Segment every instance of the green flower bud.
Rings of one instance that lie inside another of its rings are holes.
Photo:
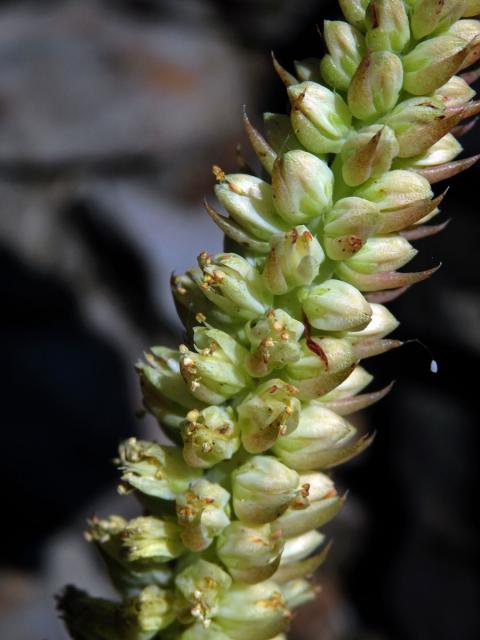
[[[406,239],[396,233],[388,236],[381,236],[370,238],[365,244],[359,252],[345,262],[348,267],[359,273],[370,273],[394,271],[402,267],[414,257],[417,252]],[[342,270],[342,264],[337,268]]]
[[[348,186],[358,186],[371,178],[379,177],[390,169],[392,161],[398,153],[399,146],[392,129],[385,125],[373,125],[362,129],[348,138],[341,151],[342,169],[342,178]]]
[[[178,521],[182,528],[180,536],[183,543],[190,551],[199,552],[207,548],[212,542],[230,523],[229,514],[229,506],[230,494],[223,488],[202,478],[192,483],[190,488],[176,498],[176,508]]]
[[[274,370],[284,367],[287,363],[297,361],[301,351],[299,344],[304,328],[302,323],[289,316],[285,311],[280,309],[269,311],[262,317],[247,324],[245,331],[247,337],[251,345],[251,354],[246,361],[246,366],[249,373],[255,377],[265,376]]]
[[[226,528],[217,539],[217,555],[236,581],[252,584],[266,580],[274,574],[279,565],[284,543],[279,532],[272,532],[270,524],[258,526],[247,526],[238,521],[234,521]]]
[[[452,134],[448,133],[442,138],[423,153],[418,156],[412,158],[400,159],[394,163],[395,168],[421,168],[430,167],[449,162],[459,155],[463,150],[462,146]]]
[[[287,606],[291,609],[301,606],[315,599],[318,592],[318,589],[311,584],[308,580],[302,579],[295,579],[297,580],[292,580],[281,586],[282,595],[285,599]]]
[[[301,510],[290,508],[273,523],[272,527],[276,530],[281,530],[286,539],[301,535],[313,529],[317,529],[325,524],[335,516],[343,505],[344,500],[338,496],[332,481],[326,474],[312,472],[300,475],[300,483],[304,492],[304,499],[307,506]]]
[[[370,303],[370,307],[372,312],[372,317],[368,326],[364,329],[360,331],[344,334],[348,339],[353,342],[367,338],[382,338],[394,331],[399,326],[399,322],[393,315],[388,308],[383,305],[376,303]]]
[[[122,605],[105,599],[94,598],[72,586],[67,587],[58,601],[58,605],[71,637],[80,640],[149,640],[157,635],[159,631],[170,625],[174,617],[172,609],[172,597],[171,593],[152,585],[146,588],[137,596],[127,598]]]
[[[261,384],[238,406],[237,410],[244,448],[250,453],[260,453],[270,448],[282,434],[290,433],[297,427],[301,406],[299,400],[295,397],[298,391],[294,386],[279,379],[272,379]]]
[[[345,17],[349,23],[362,30],[365,28],[365,20],[366,10],[370,0],[339,0],[340,7]]]
[[[146,561],[165,562],[178,557],[184,553],[185,549],[180,539],[180,528],[177,524],[150,516],[145,516],[130,520],[120,535],[126,559],[130,561]]]
[[[296,136],[293,130],[290,119],[287,115],[267,112],[264,115],[265,135],[272,148],[278,153],[285,153],[292,150],[304,148]]]
[[[444,104],[441,99],[435,97],[431,98],[412,98],[401,103],[383,120],[394,130],[399,146],[398,154],[401,158],[417,156],[425,151],[448,132],[452,125]]]
[[[263,524],[271,522],[277,518],[291,505],[305,506],[298,500],[299,494],[299,475],[271,456],[254,456],[232,473],[232,483],[233,505],[237,518],[248,524]]]
[[[203,277],[197,281],[198,276],[193,274],[194,279],[205,296],[227,314],[241,320],[248,320],[264,313],[271,304],[273,298],[264,287],[259,273],[249,262],[237,254],[231,253],[218,254],[214,256],[210,256],[204,252],[199,257],[199,261],[202,271]]]
[[[189,466],[199,468],[209,468],[223,460],[229,460],[240,447],[239,429],[236,423],[233,410],[229,407],[210,406],[201,411],[193,410],[188,413],[182,429],[182,435],[184,443],[183,456]]]
[[[475,92],[465,80],[458,76],[453,76],[450,80],[435,91],[434,99],[441,100],[446,107],[451,107],[462,106],[471,100],[475,96]]]
[[[194,328],[194,342],[197,353],[188,350],[187,346],[181,345],[180,365],[182,374],[189,387],[191,393],[204,402],[214,404],[221,404],[227,399],[237,394],[249,384],[250,379],[244,368],[243,364],[248,354],[245,348],[226,333],[218,330],[199,327]]]
[[[209,624],[206,626],[201,623],[197,623],[190,627],[180,635],[180,640],[230,640],[230,637],[225,634],[216,624]]]
[[[463,1],[455,0],[417,0],[413,8],[411,16],[411,25],[413,34],[416,40],[420,40],[434,32],[444,31],[462,16],[465,6]]]
[[[348,91],[348,105],[353,115],[360,120],[366,120],[380,115],[392,109],[398,101],[403,81],[403,72],[402,63],[399,57],[390,51],[373,51],[366,55],[357,70],[350,84]]]
[[[187,567],[176,576],[175,584],[180,596],[177,605],[181,610],[181,620],[186,623],[194,621],[200,622],[204,627],[208,627],[211,620],[218,612],[219,604],[232,585],[232,578],[217,565],[199,558],[197,561]]]
[[[324,56],[320,64],[320,68],[322,76],[326,83],[335,89],[341,91],[346,91],[354,74],[360,63],[365,52],[365,48],[364,39],[361,33],[354,27],[343,21],[330,21],[326,20],[324,23],[324,38],[329,53]],[[305,80],[308,78],[301,78]]]
[[[366,39],[367,48],[374,51],[388,50],[396,52],[401,52],[409,42],[410,38],[410,28],[407,13],[403,0],[373,0],[368,6],[366,14],[366,24],[367,28]]]
[[[171,581],[172,570],[165,564],[152,562],[145,564],[141,562],[131,562],[126,559],[121,537],[128,523],[125,519],[119,516],[111,516],[107,519],[99,519],[94,516],[88,522],[89,526],[85,534],[87,541],[95,543],[105,563],[111,580],[116,589],[124,595],[137,595],[142,588],[151,584],[166,585]]]
[[[306,227],[302,225],[296,227],[285,233],[273,235],[270,242],[271,249],[266,260],[264,270],[262,275],[266,288],[276,295],[282,295],[301,285],[310,284],[318,274],[319,269],[325,258],[323,250],[318,241]]]
[[[240,174],[225,175],[224,180],[215,186],[215,194],[220,202],[239,226],[252,232],[254,236],[263,240],[268,240],[272,234],[284,229],[284,225],[281,219],[276,215],[272,197],[272,192],[270,184],[252,175]]]
[[[281,564],[282,566],[296,563],[302,561],[315,551],[325,540],[325,536],[317,531],[313,530],[286,541],[284,547],[284,551],[282,555]]]
[[[409,53],[403,57],[404,76],[403,87],[412,94],[421,96],[431,94],[445,83],[460,69],[468,51],[464,40],[455,36],[447,35],[441,35],[420,43]]]
[[[324,246],[329,258],[333,260],[343,260],[352,256],[360,250],[366,241],[376,230],[380,216],[380,211],[376,204],[364,199],[356,197],[348,197],[337,201],[335,205],[325,218],[324,235]]]
[[[340,280],[327,280],[321,284],[313,286],[309,289],[304,288],[299,295],[303,309],[309,322],[314,328],[324,331],[337,331],[360,330],[367,326],[371,318],[371,311],[368,303],[360,292],[353,286]]]
[[[198,400],[191,395],[180,372],[179,355],[177,351],[164,347],[153,347],[150,353],[146,354],[146,363],[139,362],[136,367],[140,377],[145,404],[148,410],[152,412],[158,420],[172,428],[177,428],[181,423],[185,410],[201,406]]]
[[[278,156],[275,162],[272,177],[272,188],[273,200],[277,213],[288,223],[297,224],[305,222],[318,217],[332,204],[333,180],[333,175],[328,165],[313,154],[300,150],[294,150]]]
[[[154,442],[140,441],[135,438],[130,438],[119,446],[119,467],[122,472],[122,481],[127,484],[147,495],[166,500],[174,500],[177,494],[186,490],[190,483],[198,477],[201,472],[195,469],[191,469],[184,461],[180,451],[177,447],[169,446],[161,446]]]
[[[280,460],[297,471],[306,471],[312,469],[326,469],[350,457],[352,441],[356,433],[355,427],[332,411],[323,407],[321,403],[316,401],[312,401],[303,407],[299,424],[295,432],[289,435],[281,437],[273,447],[273,451]]]
[[[339,153],[344,141],[350,131],[351,119],[351,113],[344,101],[339,95],[314,82],[304,82],[288,87],[288,94],[292,105],[291,116],[292,127],[298,138],[308,151],[315,153]]]
[[[302,348],[302,353],[300,359],[286,368],[286,372],[290,379],[294,380],[294,384],[298,384],[301,381],[327,374],[327,375],[348,369],[355,360],[350,340],[333,337],[315,337],[308,340],[303,340],[301,344]]]
[[[181,320],[189,333],[192,326],[206,322],[210,325],[223,330],[232,331],[242,323],[242,319],[231,315],[227,313],[214,304],[204,295],[203,279],[203,274],[201,270],[197,268],[192,268],[189,272],[181,275],[173,275],[171,279],[171,289],[174,299],[177,312]]]
[[[464,5],[463,16],[468,17],[475,16],[480,14],[480,0],[465,0]]]
[[[174,621],[175,617],[173,606],[173,596],[172,592],[160,588],[155,585],[150,585],[144,589],[137,596],[133,596],[126,599],[120,608],[120,625],[125,628],[125,633],[120,635],[121,638],[127,638],[133,640],[149,640],[158,634],[159,631],[167,627]]]
[[[366,371],[363,367],[357,365],[346,379],[334,389],[323,396],[320,401],[325,402],[333,400],[337,400],[351,397],[359,393],[373,381],[373,376]]]
[[[219,611],[215,619],[216,624],[226,633],[231,640],[270,640],[287,628],[291,618],[290,611],[286,608],[284,599],[277,584],[272,581],[266,581],[252,586],[243,586],[235,583],[220,604]]]
[[[370,181],[355,191],[355,195],[366,199],[376,203],[379,207],[381,211],[388,211],[399,209],[417,201],[432,197],[433,193],[427,180],[419,174],[412,171],[395,170],[387,173],[376,180]]]

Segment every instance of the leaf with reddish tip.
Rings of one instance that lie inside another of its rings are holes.
[[[265,170],[270,174],[272,173],[274,163],[277,157],[276,153],[257,129],[254,128],[249,119],[244,108],[243,120],[246,132],[252,147]]]
[[[436,235],[445,229],[450,222],[450,219],[443,223],[436,225],[423,225],[415,227],[402,231],[401,235],[408,240],[412,240],[413,241],[422,239]]]
[[[432,184],[442,181],[460,173],[474,165],[480,158],[480,154],[464,159],[449,162],[434,166],[423,168],[415,168],[414,170],[428,180]]]
[[[424,199],[416,201],[407,206],[395,210],[382,212],[378,229],[378,233],[385,234],[399,231],[414,224],[423,218],[440,205],[446,193],[446,191],[434,199]]]
[[[404,273],[395,271],[389,272],[383,272],[368,274],[360,273],[341,263],[337,268],[336,271],[339,276],[363,292],[379,291],[385,289],[394,289],[412,285],[428,278],[432,275],[439,269],[441,265],[431,269],[419,272]]]
[[[282,81],[286,87],[287,87],[300,83],[295,76],[289,72],[283,67],[280,64],[272,51],[271,53],[273,65],[275,70]]]
[[[298,562],[281,566],[273,576],[272,579],[281,584],[283,584],[289,581],[311,576],[325,561],[330,550],[332,543],[329,543],[319,554]]]
[[[468,52],[459,69],[464,69],[469,67],[477,62],[480,58],[480,38],[476,35],[470,42],[467,48]]]
[[[391,390],[394,384],[394,381],[387,386],[379,391],[362,394],[330,401],[323,403],[325,407],[333,411],[339,415],[344,416],[351,414],[366,408],[374,404],[384,398]]]
[[[371,293],[365,296],[368,302],[372,303],[385,304],[391,302],[395,300],[405,293],[409,288],[409,286],[405,286],[397,289],[381,291]]]
[[[459,125],[455,127],[451,130],[452,135],[453,135],[457,138],[463,137],[465,135],[474,128],[477,123],[478,119],[479,118],[476,118],[471,121],[465,124]]]
[[[333,373],[328,373],[312,378],[304,380],[290,380],[296,386],[299,392],[298,396],[301,401],[316,399],[326,394],[331,391],[348,378],[356,365],[353,364],[349,367],[341,371]]]
[[[459,120],[454,124],[457,124],[462,121],[468,118],[476,116],[480,113],[480,100],[475,101],[471,101],[465,104],[461,109],[461,116]],[[451,109],[457,109],[457,107],[453,107],[446,110],[448,111]]]
[[[357,360],[364,359],[382,354],[396,348],[402,346],[403,342],[399,340],[390,339],[369,338],[355,343],[352,348],[354,356]]]
[[[242,246],[259,253],[263,254],[267,254],[270,248],[269,243],[257,240],[248,235],[245,231],[232,220],[222,216],[212,207],[211,207],[205,199],[204,204],[209,216],[222,231],[227,236]]]
[[[360,454],[371,445],[375,437],[375,433],[371,434],[368,434],[342,447],[337,448],[324,451],[322,457],[327,462],[323,463],[319,461],[319,468],[326,469],[334,467],[344,463],[354,458]]]

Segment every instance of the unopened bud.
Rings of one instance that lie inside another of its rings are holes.
[[[273,532],[269,524],[258,526],[247,526],[236,520],[230,524],[221,534],[218,538],[216,547],[218,556],[236,581],[252,584],[266,580],[273,575],[278,567],[284,544],[282,539],[278,532]]]
[[[379,178],[363,186],[356,190],[355,195],[362,197],[377,204],[381,211],[389,211],[399,209],[417,201],[432,197],[433,193],[430,185],[426,179],[413,171],[395,170],[388,172]]]
[[[321,399],[322,402],[347,398],[357,395],[359,393],[372,382],[373,376],[366,371],[363,367],[357,365],[349,376],[333,390],[326,394]]]
[[[255,585],[247,586],[233,583],[232,587],[220,604],[219,611],[214,621],[226,634],[230,640],[277,640],[273,638],[288,627],[291,617],[281,592],[277,584],[272,581],[265,581]]]
[[[372,314],[371,320],[368,326],[361,331],[348,333],[345,335],[349,340],[355,342],[367,338],[382,338],[394,331],[399,325],[398,321],[386,306],[376,303],[370,303]]]
[[[271,522],[280,516],[299,496],[299,477],[297,473],[280,462],[274,456],[254,456],[232,473],[232,484],[233,504],[236,515],[243,522],[250,524],[263,524]]]
[[[464,0],[464,7],[462,16],[469,17],[476,16],[480,14],[480,0]]]
[[[308,580],[302,579],[296,579],[289,581],[281,587],[282,589],[282,593],[289,608],[293,609],[303,605],[315,599],[318,591]]]
[[[399,144],[399,157],[404,158],[416,156],[428,149],[438,140],[446,134],[452,126],[445,105],[439,97],[423,98],[410,98],[401,103],[384,119],[386,124],[392,128]]]
[[[266,260],[263,273],[263,277],[266,288],[276,295],[281,295],[299,286],[311,283],[318,274],[321,265],[325,258],[323,250],[317,239],[312,234],[307,227],[300,225],[287,232],[274,235],[270,241],[271,249]]]
[[[369,238],[360,251],[344,262],[350,268],[359,273],[371,273],[395,271],[403,266],[411,260],[418,253],[407,240],[398,234],[394,234],[386,236],[380,236]]]
[[[125,483],[147,495],[166,500],[174,500],[177,494],[186,490],[190,483],[200,475],[200,471],[190,468],[184,461],[180,451],[177,447],[169,446],[161,446],[154,442],[141,441],[134,438],[130,438],[119,446],[119,467],[122,472],[121,480]]]
[[[465,8],[464,0],[417,0],[414,5],[411,16],[411,25],[413,34],[416,40],[420,40],[434,32],[444,31],[461,17]]]
[[[299,295],[302,306],[310,324],[315,328],[324,331],[339,331],[360,330],[367,326],[371,318],[370,306],[361,293],[354,287],[340,280],[331,279],[310,288],[304,288]]]
[[[459,76],[453,76],[450,80],[435,91],[434,98],[441,100],[446,107],[451,107],[462,106],[465,104],[475,96],[475,92],[465,80]]]
[[[366,14],[366,24],[367,28],[366,39],[367,48],[374,51],[388,50],[396,52],[401,52],[409,42],[410,38],[410,28],[407,13],[403,0],[373,0],[368,6]]]
[[[328,50],[328,54],[323,57],[320,66],[321,73],[324,80],[333,88],[340,91],[346,91],[353,76],[361,61],[365,51],[365,46],[362,34],[354,27],[343,21],[330,21],[326,20],[324,23],[324,37]]]
[[[400,159],[394,163],[395,168],[425,168],[430,167],[451,161],[463,151],[463,147],[453,135],[448,133],[423,153],[418,156],[412,158]]]
[[[292,127],[290,118],[286,115],[267,112],[264,115],[265,135],[272,148],[278,153],[285,153],[291,150],[304,148],[296,136]]]
[[[297,427],[301,409],[300,401],[296,397],[298,391],[294,386],[279,379],[272,379],[261,384],[237,407],[243,445],[249,453],[260,453],[270,448],[282,434],[290,433]]]
[[[450,35],[441,35],[420,43],[410,52],[403,57],[404,76],[403,87],[412,94],[421,96],[431,94],[445,83],[460,69],[468,51],[468,47],[463,39]]]
[[[297,471],[306,471],[312,469],[325,469],[337,463],[343,456],[356,433],[355,427],[332,411],[323,407],[319,402],[313,401],[303,406],[299,424],[295,432],[279,439],[272,450],[280,460]]]
[[[291,507],[272,524],[273,528],[281,530],[286,539],[301,535],[311,530],[321,527],[333,518],[338,512],[343,504],[343,500],[338,495],[332,481],[327,475],[317,472],[313,472],[300,475],[300,485],[304,490],[306,507],[300,510]]]
[[[480,33],[480,21],[471,19],[465,19],[463,20],[459,20],[453,24],[448,30],[448,34],[461,38],[467,43],[472,42]]]
[[[272,296],[264,287],[260,274],[247,260],[234,253],[225,253],[212,256],[202,252],[199,257],[199,263],[202,270],[202,278],[197,280],[197,284],[204,295],[224,312],[229,315],[238,319],[249,320],[265,312],[272,302]],[[199,277],[194,273],[194,279]]]
[[[333,181],[333,173],[327,164],[312,154],[301,150],[294,150],[278,156],[275,162],[272,177],[272,188],[273,200],[277,213],[287,222],[293,224],[303,223],[318,217],[332,204]]]
[[[264,316],[247,324],[245,329],[246,335],[251,345],[251,353],[245,362],[249,374],[255,377],[261,377],[298,359],[301,351],[299,341],[303,333],[303,324],[293,318],[282,309],[268,311]]]
[[[190,351],[184,345],[181,349],[180,364],[182,374],[189,387],[190,392],[199,399],[210,404],[221,404],[227,399],[237,394],[249,384],[250,379],[244,367],[244,362],[249,353],[240,344],[226,333],[218,330],[199,327],[194,328],[194,342],[197,353]]]
[[[182,528],[180,536],[182,541],[187,548],[196,552],[202,551],[208,547],[216,536],[218,536],[229,523],[229,506],[230,494],[218,484],[212,483],[203,478],[192,483],[189,489],[177,496],[176,505],[177,519]]]
[[[314,337],[307,340],[302,340],[302,351],[300,359],[294,363],[287,366],[286,371],[290,379],[297,383],[301,381],[319,377],[323,375],[327,376],[348,369],[355,360],[350,340],[334,337]]]
[[[329,211],[325,219],[324,234],[324,246],[329,258],[333,260],[345,260],[352,256],[360,250],[366,241],[376,230],[380,216],[380,211],[376,204],[364,199],[356,197],[348,197],[337,201],[333,209]]]
[[[399,146],[392,128],[385,125],[372,125],[357,132],[347,139],[341,151],[342,169],[342,176],[346,184],[350,186],[358,186],[369,179],[378,177],[390,169],[393,160],[399,152]]]
[[[229,407],[210,406],[200,411],[194,410],[188,412],[182,430],[182,435],[184,443],[183,456],[190,467],[201,468],[209,468],[220,462],[231,458],[240,446],[239,429],[235,420],[233,409]]]
[[[325,536],[317,531],[313,530],[285,541],[284,551],[282,555],[281,564],[283,566],[300,562],[306,558],[316,550],[325,540]]]
[[[218,199],[238,225],[252,232],[258,239],[268,240],[271,234],[281,230],[285,227],[276,214],[272,198],[272,192],[270,184],[255,176],[243,174],[232,174],[225,176],[224,180],[215,186],[215,193]]]
[[[354,76],[348,90],[348,105],[353,115],[360,120],[366,120],[380,115],[392,109],[397,103],[402,86],[403,78],[402,62],[398,56],[389,51],[373,51],[365,56]]]
[[[289,98],[292,105],[291,114],[292,126],[296,135],[305,148],[314,153],[338,153],[350,131],[351,119],[351,112],[340,95],[314,82],[305,82],[288,87]]]
[[[129,640],[149,640],[157,635],[159,631],[169,626],[175,619],[173,604],[174,599],[172,591],[162,589],[155,585],[145,587],[138,595],[126,598],[120,607],[119,624],[124,629],[123,633],[119,631],[119,638],[125,638]]]
[[[197,621],[208,627],[211,620],[218,612],[219,604],[232,585],[232,580],[229,574],[215,564],[200,558],[181,571],[175,578],[175,584],[179,598],[176,604],[180,612],[180,618],[182,622],[187,623]]]
[[[345,17],[349,23],[362,30],[365,28],[365,20],[366,10],[370,0],[339,0],[340,7]]]
[[[180,527],[175,523],[161,520],[152,516],[143,516],[129,521],[121,534],[122,543],[126,557],[129,561],[148,560],[158,562],[167,562],[182,555],[185,550],[180,538]]]

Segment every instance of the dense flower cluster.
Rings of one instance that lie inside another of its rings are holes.
[[[286,87],[291,106],[290,115],[265,113],[265,137],[245,118],[246,131],[263,168],[263,177],[243,173],[227,174],[215,166],[216,196],[226,216],[207,204],[207,212],[225,234],[227,251],[213,255],[200,253],[197,267],[172,279],[172,291],[189,339],[176,350],[154,346],[138,368],[146,407],[164,427],[175,447],[131,439],[121,445],[118,459],[123,493],[136,493],[145,511],[130,522],[118,516],[90,521],[87,536],[96,546],[121,597],[118,603],[92,597],[70,586],[60,598],[60,609],[74,640],[245,640],[279,640],[288,627],[292,609],[313,598],[316,591],[308,579],[325,558],[328,546],[318,529],[337,514],[344,500],[336,491],[328,470],[365,450],[372,437],[359,435],[346,416],[380,399],[388,390],[362,393],[372,378],[358,362],[401,345],[387,337],[399,324],[384,304],[434,271],[399,272],[417,254],[411,242],[440,230],[425,223],[438,214],[442,196],[434,197],[431,185],[468,167],[474,159],[454,160],[463,150],[457,139],[466,128],[460,123],[480,111],[469,84],[476,74],[457,75],[480,57],[480,22],[470,18],[480,12],[480,0],[339,0],[347,21],[325,21],[326,56],[297,63],[295,76],[273,62]]]

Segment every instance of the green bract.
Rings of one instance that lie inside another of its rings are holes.
[[[228,252],[211,255],[201,251],[196,268],[172,277],[171,287],[187,337],[178,350],[155,345],[138,366],[145,407],[165,429],[176,446],[130,438],[119,447],[120,490],[140,499],[144,514],[129,521],[120,516],[90,519],[86,538],[97,546],[119,596],[118,603],[92,597],[69,586],[58,601],[72,639],[76,640],[285,640],[292,609],[315,597],[309,578],[326,558],[325,536],[317,530],[335,516],[343,504],[328,470],[360,453],[373,439],[358,432],[346,416],[379,400],[389,389],[363,393],[373,377],[358,363],[402,344],[388,337],[400,324],[384,304],[435,271],[399,272],[416,255],[415,240],[438,230],[425,224],[438,214],[443,195],[435,197],[431,186],[472,165],[475,159],[457,160],[462,121],[480,112],[469,83],[476,74],[460,74],[480,56],[479,0],[339,0],[347,21],[325,21],[326,56],[296,62],[294,75],[275,63],[291,104],[289,114],[264,114],[264,134],[256,130],[244,113],[246,131],[261,168],[259,175],[227,173],[215,165],[217,208],[206,203],[207,212],[228,238]]]

